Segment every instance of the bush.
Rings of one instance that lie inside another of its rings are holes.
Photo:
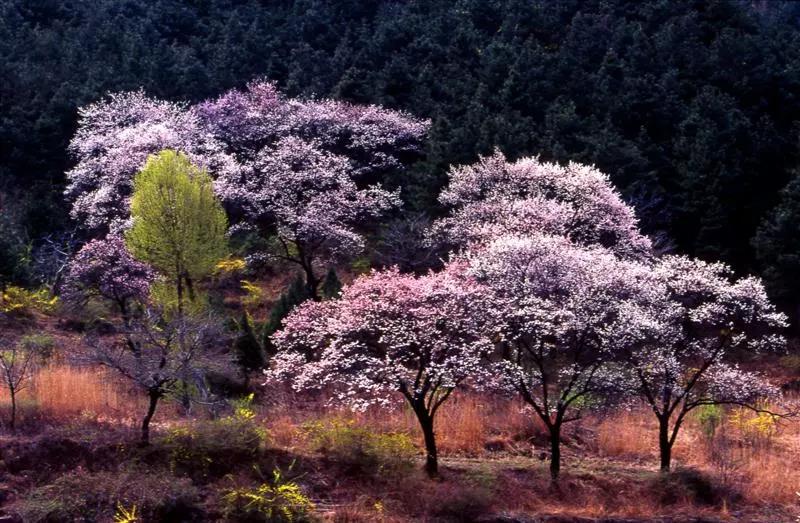
[[[380,473],[388,471],[396,471],[412,467],[417,451],[410,436],[403,433],[375,433],[364,427],[357,426],[351,421],[336,419],[323,422],[312,422],[304,424],[302,429],[316,451],[349,468],[355,473]]]
[[[9,286],[2,294],[2,299],[0,302],[0,312],[11,314],[17,314],[22,315],[37,311],[47,314],[55,312],[59,301],[57,296],[52,296],[48,290],[44,288],[36,290],[29,290],[16,286]]]
[[[272,481],[264,483],[254,488],[243,487],[228,489],[222,496],[222,511],[226,519],[239,522],[284,522],[309,521],[315,505],[302,492],[298,484],[285,478],[277,468],[273,473]]]
[[[204,480],[225,475],[233,469],[238,463],[249,462],[259,457],[264,451],[267,440],[267,432],[256,422],[254,413],[248,405],[252,399],[252,395],[234,405],[234,413],[230,416],[216,420],[198,422],[194,425],[175,428],[169,431],[162,445],[167,449],[170,468],[174,473],[186,474],[198,480]]]
[[[120,513],[119,507],[125,507],[128,513],[136,507],[135,512],[142,521],[178,521],[195,519],[199,511],[198,505],[199,493],[189,480],[176,478],[162,472],[155,474],[144,470],[130,469],[120,471],[91,473],[78,469],[56,479],[53,483],[34,489],[12,507],[25,522],[108,521]]]
[[[35,353],[40,363],[47,363],[54,354],[55,344],[53,337],[47,334],[29,334],[22,337],[19,342],[23,349],[31,351]]]

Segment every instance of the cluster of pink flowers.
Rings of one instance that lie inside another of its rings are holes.
[[[81,301],[92,296],[98,296],[111,301],[125,312],[130,302],[141,302],[147,299],[151,285],[156,275],[148,265],[138,261],[128,251],[122,238],[114,234],[103,239],[90,241],[78,252],[69,267],[64,287],[68,298],[72,301]]]

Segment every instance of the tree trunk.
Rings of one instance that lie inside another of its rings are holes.
[[[561,462],[560,445],[560,434],[561,424],[557,423],[550,426],[549,430],[550,434],[550,443],[551,451],[550,468],[551,480],[556,482],[560,473]]]
[[[659,422],[659,440],[660,462],[660,470],[667,473],[670,469],[671,461],[671,454],[672,446],[669,437],[669,416],[661,416],[658,418]]]
[[[13,432],[15,430],[16,414],[16,391],[11,387],[10,392],[11,409],[10,420],[10,428]]]
[[[161,393],[157,391],[149,391],[149,403],[148,410],[142,422],[141,431],[141,439],[140,443],[144,446],[150,445],[150,423],[156,410],[157,404],[161,396]]]
[[[429,414],[425,408],[414,408],[423,433],[426,450],[426,457],[425,470],[430,478],[439,478],[438,461],[438,456],[435,438],[433,418]]]
[[[306,279],[306,289],[309,296],[313,301],[320,301],[320,298],[318,292],[319,281],[314,274],[313,269],[310,262],[308,263],[303,263],[302,266],[305,273]]]

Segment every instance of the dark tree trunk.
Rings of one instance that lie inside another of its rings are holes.
[[[314,301],[321,301],[318,293],[319,279],[314,275],[313,268],[310,263],[303,263],[302,266],[305,273],[306,279],[306,289],[309,297]]]
[[[10,392],[11,409],[10,420],[10,428],[13,432],[15,430],[16,414],[16,391],[13,389],[11,389]]]
[[[660,462],[660,470],[667,473],[670,469],[671,463],[671,455],[672,445],[669,436],[669,417],[665,415],[666,416],[659,416],[659,440]]]
[[[145,446],[150,444],[150,423],[155,413],[158,402],[161,396],[161,393],[157,391],[149,391],[149,403],[148,410],[142,422],[141,431],[141,439],[140,443]]]
[[[550,426],[549,430],[550,434],[550,443],[551,451],[550,468],[551,480],[556,481],[560,473],[561,464],[560,441],[560,434],[561,424],[557,423]]]
[[[426,451],[426,457],[425,470],[430,478],[439,478],[438,460],[438,456],[435,438],[433,419],[424,407],[414,408],[423,433]]]

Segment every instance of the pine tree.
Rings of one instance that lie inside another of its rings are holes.
[[[234,342],[234,349],[236,356],[237,362],[241,368],[245,379],[245,387],[249,386],[250,374],[266,367],[267,361],[264,351],[254,332],[250,315],[244,310],[241,320],[238,322],[239,334]]]
[[[280,297],[272,309],[268,320],[263,331],[263,344],[264,352],[268,355],[274,355],[274,350],[270,338],[270,336],[279,330],[283,320],[289,313],[296,306],[310,298],[305,281],[302,275],[298,275],[292,282],[288,288]]]

